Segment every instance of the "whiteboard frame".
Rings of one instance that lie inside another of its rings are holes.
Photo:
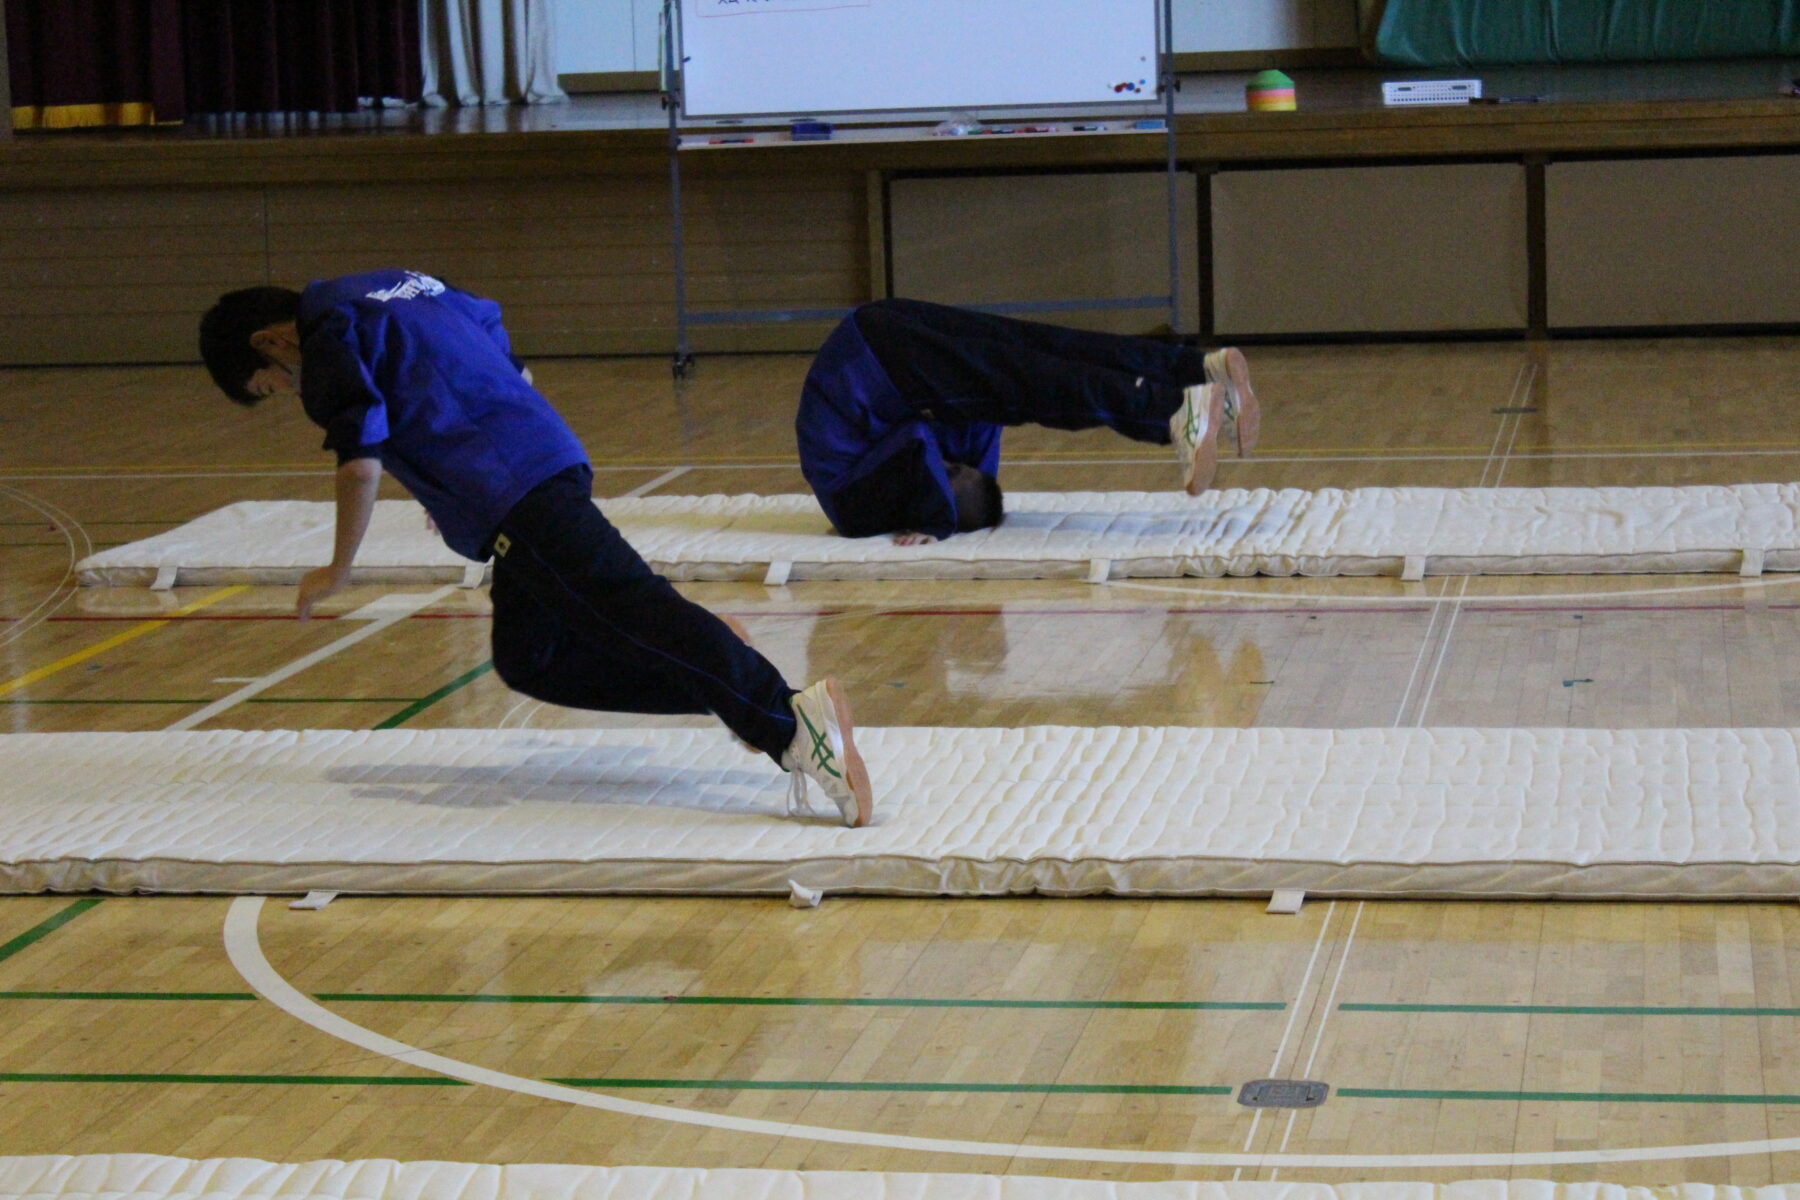
[[[763,109],[695,113],[688,107],[687,66],[690,60],[685,33],[686,16],[684,9],[689,0],[664,0],[664,35],[672,24],[673,34],[663,53],[663,86],[676,97],[681,118],[686,121],[733,121],[752,118],[778,118],[898,113],[975,112],[1025,112],[1056,108],[1101,108],[1142,106],[1157,102],[1173,77],[1171,59],[1173,52],[1172,6],[1169,0],[1138,0],[1153,9],[1154,45],[1152,55],[1157,85],[1149,95],[1138,94],[1112,98],[1051,99],[1005,104],[959,103],[887,107]],[[669,45],[676,53],[668,54]],[[965,0],[971,4],[982,0]]]
[[[687,305],[684,226],[681,195],[682,119],[685,104],[680,65],[679,0],[661,0],[659,65],[662,105],[666,113],[671,189],[675,340],[671,369],[678,383],[689,375],[696,362],[689,339],[689,326],[838,319],[848,311],[783,309],[692,312]],[[1173,0],[1146,0],[1155,6],[1158,28],[1157,93],[1162,102],[1167,196],[1168,309],[1171,329],[1183,333],[1178,228],[1178,171],[1174,96],[1179,84],[1174,64],[1173,35]],[[994,309],[1047,311],[1052,308],[1139,308],[1152,299],[1161,307],[1161,298],[1099,299],[1055,304],[985,306]]]

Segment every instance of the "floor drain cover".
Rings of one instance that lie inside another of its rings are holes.
[[[1239,1104],[1255,1108],[1277,1108],[1300,1109],[1318,1107],[1324,1103],[1330,1092],[1329,1085],[1321,1082],[1298,1080],[1267,1079],[1247,1082],[1241,1088],[1237,1099]]]

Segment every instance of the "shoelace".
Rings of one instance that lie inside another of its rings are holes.
[[[789,768],[789,789],[786,804],[786,814],[790,817],[817,817],[827,815],[814,806],[811,800],[806,773],[796,768]]]

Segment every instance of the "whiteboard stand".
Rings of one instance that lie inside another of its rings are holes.
[[[671,370],[677,379],[685,378],[696,364],[689,337],[689,326],[837,321],[850,314],[850,308],[689,311],[686,296],[684,225],[681,195],[681,138],[679,121],[683,106],[683,86],[686,58],[683,54],[678,0],[662,0],[660,27],[660,100],[668,116],[672,220],[672,254],[676,337]],[[1157,85],[1163,100],[1167,210],[1168,293],[1148,296],[1000,302],[966,306],[976,310],[1005,315],[1026,316],[1075,311],[1167,309],[1171,331],[1179,336],[1182,332],[1178,225],[1179,199],[1175,132],[1175,94],[1180,84],[1174,68],[1172,0],[1157,0]]]

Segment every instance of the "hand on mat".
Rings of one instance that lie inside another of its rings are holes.
[[[424,522],[426,530],[434,535],[439,535],[439,530],[432,515],[429,510],[424,510]]]
[[[931,544],[938,540],[935,536],[927,533],[908,531],[895,534],[893,540],[896,545],[905,546],[910,546]]]
[[[296,601],[296,612],[299,620],[303,622],[309,619],[312,609],[316,603],[340,591],[348,583],[347,572],[340,573],[335,566],[328,565],[307,572],[299,583]]]

